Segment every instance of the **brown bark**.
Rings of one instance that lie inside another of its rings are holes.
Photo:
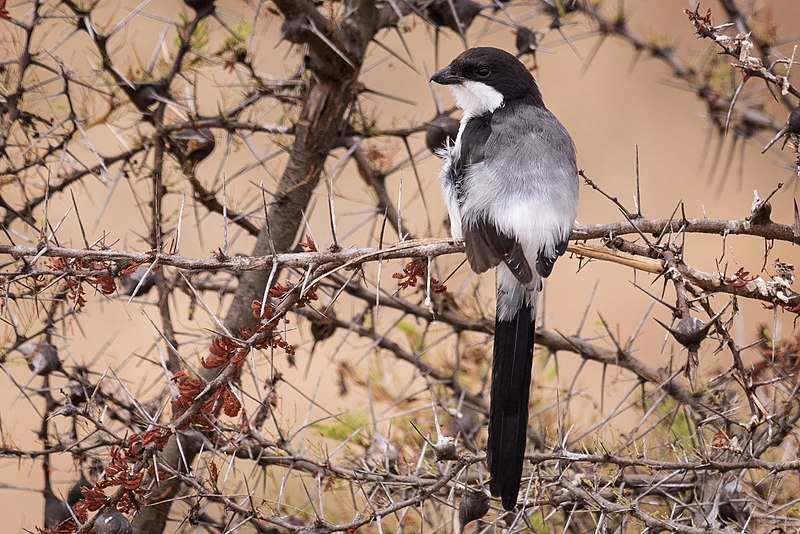
[[[303,219],[302,215],[320,178],[325,161],[346,121],[346,113],[357,95],[356,82],[365,51],[377,28],[377,13],[372,2],[360,2],[348,7],[348,18],[337,28],[329,33],[330,39],[339,49],[339,53],[309,32],[300,32],[309,42],[311,75],[300,116],[295,127],[295,136],[288,162],[267,215],[267,222],[261,230],[253,250],[252,255],[265,255],[275,252],[286,252],[292,247]],[[248,271],[243,274],[225,320],[225,327],[235,335],[244,327],[251,326],[254,321],[250,304],[255,299],[262,300],[270,270]],[[181,482],[174,479],[163,483],[149,498],[156,504],[142,508],[133,521],[134,532],[139,534],[163,532],[174,497],[181,490]],[[276,0],[276,4],[287,20],[301,20],[300,24],[314,24],[321,30],[322,20],[311,2]],[[184,465],[174,434],[158,460],[185,471],[185,464],[191,465],[199,447],[195,444],[186,445],[188,439],[183,441]],[[212,379],[219,370],[204,370],[204,380]],[[348,56],[349,62],[340,57],[342,52]]]

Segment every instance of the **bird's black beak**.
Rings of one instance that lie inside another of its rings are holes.
[[[457,74],[453,72],[452,66],[446,66],[435,73],[431,76],[430,80],[439,84],[444,85],[458,84],[463,82],[462,77]]]

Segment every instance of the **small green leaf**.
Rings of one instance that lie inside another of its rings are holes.
[[[323,436],[323,437],[340,441],[346,439],[357,430],[364,427],[368,424],[368,420],[365,414],[357,409],[343,413],[334,419],[330,419],[313,425]]]

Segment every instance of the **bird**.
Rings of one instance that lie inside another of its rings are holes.
[[[455,142],[444,149],[440,180],[454,239],[464,239],[467,261],[474,272],[481,273],[496,267],[496,306],[487,448],[487,462],[490,474],[489,489],[494,497],[499,497],[505,510],[513,510],[517,504],[525,452],[537,299],[542,287],[542,279],[549,276],[558,257],[564,254],[577,212],[578,180],[575,146],[567,130],[545,106],[541,93],[532,75],[520,61],[511,54],[498,48],[478,47],[468,49],[431,77],[431,81],[449,87],[463,115]]]

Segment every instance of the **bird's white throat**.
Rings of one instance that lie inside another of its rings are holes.
[[[464,111],[465,118],[483,115],[484,113],[491,112],[503,105],[504,100],[503,96],[500,92],[488,85],[477,81],[466,81],[461,84],[456,84],[449,86],[455,98],[457,106]]]

